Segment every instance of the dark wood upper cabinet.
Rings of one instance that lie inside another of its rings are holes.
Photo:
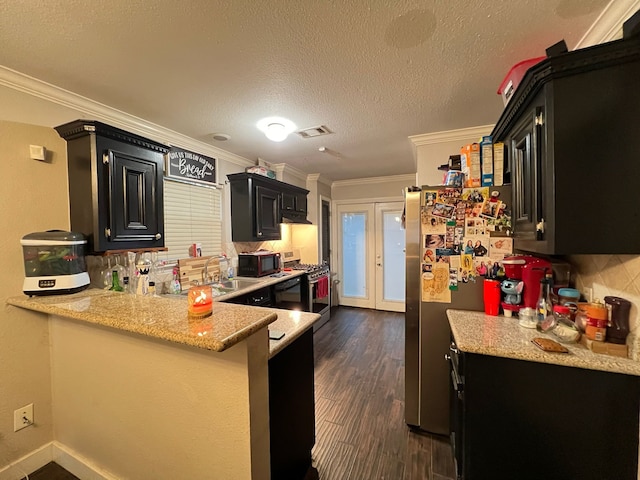
[[[246,173],[228,174],[231,190],[231,209],[232,241],[237,242],[255,242],[281,239],[280,224],[287,221],[298,223],[306,223],[307,207],[307,190],[256,174]]]
[[[491,133],[495,142],[503,141],[512,167],[514,249],[548,255],[585,254],[640,254],[640,190],[637,183],[640,176],[637,137],[640,130],[640,97],[637,93],[637,82],[640,77],[640,39],[636,37],[607,43],[547,58],[527,72]]]
[[[88,236],[91,250],[97,252],[112,250],[153,248],[164,247],[163,172],[164,155],[168,150],[166,146],[96,121],[79,120],[55,128],[67,142],[71,228]]]

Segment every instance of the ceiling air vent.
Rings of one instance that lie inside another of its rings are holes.
[[[300,130],[295,132],[303,138],[309,138],[326,135],[334,133],[326,126],[323,125]]]

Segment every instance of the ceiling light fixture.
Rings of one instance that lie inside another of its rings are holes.
[[[275,142],[280,142],[286,139],[288,135],[284,125],[280,123],[272,123],[267,126],[265,133],[267,138]]]
[[[269,117],[259,121],[256,127],[264,133],[267,138],[275,142],[280,142],[285,140],[289,134],[297,129],[294,123],[287,119],[279,117]]]

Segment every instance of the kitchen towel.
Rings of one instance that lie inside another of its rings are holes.
[[[327,276],[325,276],[318,279],[316,290],[316,294],[317,298],[324,298],[328,296],[329,292],[329,280]]]

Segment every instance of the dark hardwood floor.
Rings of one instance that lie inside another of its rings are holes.
[[[55,462],[50,462],[44,466],[29,475],[29,480],[80,480],[80,479],[66,470]]]
[[[340,307],[332,311],[331,320],[315,333],[316,444],[313,450],[313,464],[322,480],[371,480],[376,479],[399,480],[445,480],[454,478],[454,467],[448,438],[413,432],[406,426],[404,419],[404,314],[346,307]]]

